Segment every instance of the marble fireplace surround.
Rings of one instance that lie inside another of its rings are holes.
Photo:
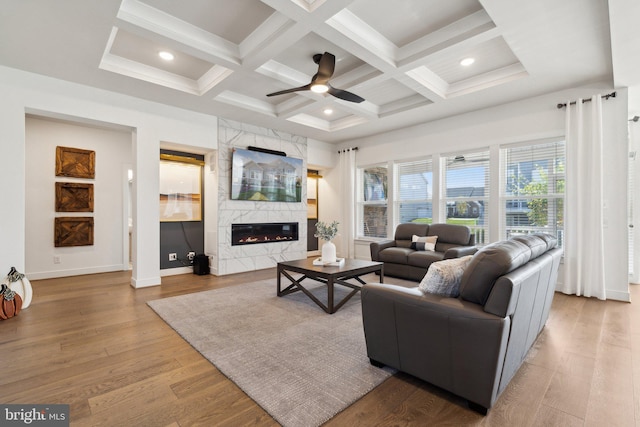
[[[218,275],[223,275],[275,267],[278,262],[306,258],[307,227],[306,223],[307,211],[306,194],[307,138],[225,119],[218,119],[218,157],[217,238],[216,253],[211,259],[212,271]],[[230,200],[231,174],[231,156],[234,148],[245,149],[250,146],[285,152],[287,156],[303,159],[302,202],[278,202]],[[298,239],[264,244],[232,245],[232,224],[251,224],[254,223],[298,223]]]

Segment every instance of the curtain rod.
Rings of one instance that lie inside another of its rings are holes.
[[[353,151],[357,151],[358,149],[358,147],[354,147],[352,148],[348,148],[343,150],[339,150],[338,152],[339,154],[353,150]]]
[[[614,98],[616,97],[616,93],[614,90],[614,92],[604,95],[600,97],[606,100],[610,98]],[[558,103],[556,108],[560,109],[565,107],[568,105],[565,103]],[[587,98],[589,99],[584,99],[583,98],[582,103],[590,102],[592,98]],[[574,101],[569,103],[569,105],[575,105],[577,101]]]

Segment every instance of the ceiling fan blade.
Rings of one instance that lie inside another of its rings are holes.
[[[334,72],[335,68],[335,57],[332,53],[325,52],[320,59],[318,63],[318,71],[313,80],[314,83],[326,83],[330,79]]]
[[[308,84],[307,85],[295,88],[288,89],[268,94],[266,96],[270,97],[273,96],[285,94],[300,91],[309,90],[311,86],[312,85]]]
[[[330,94],[340,99],[347,101],[357,103],[361,103],[365,99],[353,93],[349,92],[345,90],[335,88],[330,86],[328,92]]]

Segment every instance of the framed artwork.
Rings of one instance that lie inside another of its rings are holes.
[[[93,217],[56,217],[54,225],[54,247],[85,246],[93,245],[94,227],[94,221]]]
[[[56,146],[56,176],[60,176],[82,178],[87,178],[91,179],[95,178],[95,152],[91,150],[86,150],[75,148]]]
[[[201,221],[202,217],[201,191],[202,171],[202,166],[178,161],[174,161],[160,160],[160,177],[159,181],[160,191],[160,222]]]
[[[55,212],[94,212],[94,184],[84,183],[55,182]]]
[[[307,178],[307,219],[318,219],[318,195],[317,197],[318,189],[318,176],[308,175]]]

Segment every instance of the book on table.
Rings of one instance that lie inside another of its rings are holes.
[[[313,265],[320,266],[343,266],[345,262],[345,258],[336,258],[336,261],[332,262],[326,262],[322,261],[322,258],[318,258],[313,261]]]

